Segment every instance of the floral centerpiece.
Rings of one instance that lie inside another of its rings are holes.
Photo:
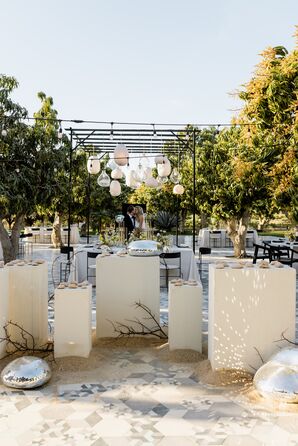
[[[165,230],[162,230],[156,234],[156,239],[159,248],[164,250],[168,250],[172,243],[172,238],[169,234],[168,236]]]
[[[110,230],[104,232],[100,234],[99,239],[101,245],[105,245],[109,247],[113,247],[123,245],[123,241],[122,241],[120,232],[118,230],[114,230],[110,229]]]

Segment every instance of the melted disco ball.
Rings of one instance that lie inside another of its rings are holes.
[[[158,256],[161,254],[161,250],[158,248],[158,244],[156,241],[148,240],[137,240],[139,241],[134,241],[128,244],[128,251],[129,255],[134,256]]]
[[[9,387],[21,389],[29,389],[41,386],[48,382],[51,377],[51,370],[47,362],[43,359],[31,356],[23,356],[12,361],[2,370],[1,377],[3,384]]]
[[[282,350],[275,355],[255,373],[254,384],[259,393],[264,397],[289,403],[298,403],[298,348],[287,348]]]
[[[116,215],[115,220],[118,224],[122,223],[124,220],[124,215],[120,214],[118,215]]]

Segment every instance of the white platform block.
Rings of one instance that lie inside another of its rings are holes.
[[[127,321],[136,318],[142,319],[147,316],[142,310],[135,308],[134,304],[139,301],[149,307],[159,322],[160,306],[160,279],[159,256],[147,257],[140,257],[128,256],[122,257],[115,255],[105,257],[98,256],[96,259],[96,324],[96,331],[97,337],[113,337],[117,336],[110,321],[137,326],[132,323]],[[152,328],[155,324],[150,320],[143,321]]]
[[[3,328],[8,321],[8,306],[9,290],[8,292],[9,278],[8,269],[4,268],[0,268],[0,338],[5,337],[5,333]],[[6,342],[0,342],[0,359],[4,357],[6,353]]]
[[[200,283],[196,286],[185,285],[177,286],[171,283],[169,285],[169,319],[168,334],[169,348],[170,350],[181,349],[191,349],[202,353],[202,287]]]
[[[92,322],[91,318],[92,304],[92,286],[88,284],[87,288],[80,288],[72,289],[68,288],[55,290],[55,304],[54,313],[55,317],[54,334],[54,353],[55,357],[75,356],[88,357],[92,347]]]
[[[267,269],[262,269],[258,267],[238,269],[227,268],[221,269],[216,269],[215,265],[209,265],[209,310],[208,333],[208,355],[213,369],[228,368],[242,369],[251,372],[262,365],[258,352],[266,362],[278,349],[278,345],[275,341],[281,338],[282,331],[291,340],[295,339],[296,274],[295,269],[287,267],[281,268],[271,267]]]
[[[35,266],[28,265],[20,266],[17,265],[5,267],[9,273],[9,320],[17,323],[34,336],[36,346],[44,344],[48,341],[48,264],[46,262]],[[13,327],[10,327],[10,332],[14,339],[22,341],[20,331]]]

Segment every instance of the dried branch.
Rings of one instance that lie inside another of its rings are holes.
[[[285,341],[293,345],[297,345],[296,346],[298,345],[298,343],[297,343],[293,341],[292,341],[286,337],[285,336],[284,334],[286,330],[281,333],[281,338],[278,340],[274,341],[274,342],[278,342]]]
[[[167,334],[159,323],[155,316],[149,307],[139,301],[140,302],[135,302],[134,306],[144,311],[146,315],[143,319],[147,321],[149,320],[153,321],[155,325],[151,327],[146,324],[137,318],[130,320],[126,321],[134,325],[126,324],[121,322],[108,320],[112,325],[115,332],[118,333],[118,337],[131,336],[155,336],[161,339],[167,339]]]
[[[4,332],[4,337],[0,337],[0,342],[6,342],[7,344],[5,357],[7,357],[20,353],[32,354],[33,355],[37,354],[43,358],[49,357],[49,361],[54,361],[54,347],[53,342],[49,341],[42,345],[36,347],[36,342],[32,334],[26,330],[17,323],[10,321],[5,324],[3,328]],[[20,336],[21,340],[13,339],[12,335],[10,332],[10,327],[15,327],[20,332]]]

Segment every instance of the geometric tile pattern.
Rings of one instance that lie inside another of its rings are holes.
[[[110,351],[102,360],[108,362],[111,378],[101,380],[99,371],[98,382],[58,385],[48,385],[43,388],[29,391],[22,391],[10,389],[0,386],[0,446],[16,445],[20,446],[35,445],[109,445],[114,446],[137,445],[194,445],[257,446],[262,445],[291,446],[298,445],[298,413],[272,413],[246,401],[244,397],[226,389],[203,385],[194,378],[191,365],[167,362],[157,357],[155,351],[150,349],[139,350],[122,348]],[[113,371],[117,374],[117,378],[113,380]],[[120,369],[123,375],[118,377]]]

